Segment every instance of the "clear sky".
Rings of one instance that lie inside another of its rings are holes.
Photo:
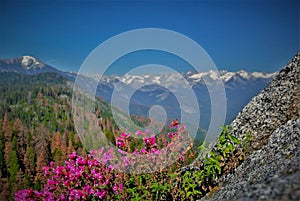
[[[188,36],[202,46],[212,58],[219,69],[226,69],[232,71],[243,69],[250,71],[260,71],[271,72],[279,70],[299,49],[299,0],[270,1],[264,0],[251,1],[243,0],[229,1],[225,0],[211,1],[124,1],[95,1],[87,0],[83,1],[31,0],[0,0],[0,58],[18,57],[24,55],[32,55],[49,64],[62,70],[71,71],[77,71],[88,54],[101,43],[111,37],[122,32],[140,28],[161,28],[173,30]],[[181,62],[166,56],[164,60],[169,60],[175,65]],[[123,67],[125,72],[133,63],[129,62]],[[136,60],[134,65],[142,63],[150,59],[144,57],[145,61]]]

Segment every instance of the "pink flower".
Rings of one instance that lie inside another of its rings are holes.
[[[45,175],[48,176],[50,174],[49,169],[49,167],[45,166],[41,168],[43,169],[41,170],[43,170]]]
[[[153,135],[149,138],[144,138],[144,142],[147,144],[151,145],[155,145],[156,144],[156,140],[155,135]]]
[[[148,152],[146,150],[142,148],[141,151],[141,153],[146,154]]]
[[[117,141],[117,145],[121,147],[124,147],[125,146],[124,142],[120,141]]]
[[[122,154],[126,154],[127,152],[120,149],[118,149],[118,152]]]
[[[64,184],[63,182],[64,186],[69,186],[70,184],[68,179],[66,182],[65,180]]]
[[[144,133],[140,130],[138,130],[137,132],[136,130],[136,135],[142,135]]]
[[[129,164],[129,162],[126,156],[122,156],[122,159],[125,166],[128,166]]]
[[[101,198],[99,199],[103,199],[107,194],[107,192],[105,190],[104,193],[103,191],[99,197]]]
[[[50,185],[55,185],[56,183],[54,180],[50,179],[48,181],[49,186]]]
[[[114,185],[112,189],[114,190],[112,191],[117,191],[118,190],[118,186]]]
[[[70,157],[68,158],[72,159],[76,158],[76,152],[74,152],[68,156]]]
[[[154,153],[158,155],[161,154],[161,150],[155,150]]]
[[[121,137],[126,138],[130,137],[130,134],[123,133],[122,132]]]
[[[85,165],[86,164],[86,160],[81,156],[77,158],[76,161],[78,165]]]

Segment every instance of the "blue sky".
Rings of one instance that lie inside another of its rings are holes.
[[[129,30],[141,28],[160,28],[169,29],[183,34],[191,38],[204,48],[211,57],[219,69],[225,69],[233,71],[243,69],[250,71],[258,71],[273,72],[278,70],[285,65],[290,58],[299,50],[299,1],[294,0],[270,1],[263,0],[251,1],[242,0],[230,1],[223,0],[213,1],[124,1],[58,1],[0,0],[0,58],[18,57],[24,55],[32,55],[49,64],[62,70],[71,71],[77,71],[88,54],[101,43],[113,36]],[[149,56],[142,53],[128,60],[124,58],[124,62],[116,61],[116,65],[122,63],[122,72],[126,72],[131,66],[145,64],[155,57],[162,64],[174,65],[177,70],[184,71],[188,68],[185,63],[175,58],[157,53]]]

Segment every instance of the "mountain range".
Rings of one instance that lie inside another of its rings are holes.
[[[0,60],[0,72],[17,72],[23,74],[35,74],[49,72],[57,73],[74,82],[78,75],[82,81],[82,88],[89,89],[96,85],[97,86],[96,95],[99,96],[109,103],[115,88],[119,86],[126,87],[134,92],[130,99],[129,109],[130,113],[140,116],[148,116],[149,110],[153,105],[160,105],[165,109],[168,119],[180,118],[181,114],[179,102],[173,92],[177,90],[185,91],[188,88],[193,90],[196,96],[199,105],[200,113],[200,127],[205,129],[209,126],[211,114],[211,103],[208,89],[210,84],[214,85],[214,81],[221,80],[225,88],[227,103],[226,124],[229,124],[238,113],[251,99],[255,95],[264,88],[277,73],[249,72],[242,70],[235,72],[231,72],[224,70],[216,71],[212,70],[207,72],[195,72],[191,71],[184,73],[173,73],[158,75],[151,74],[137,75],[111,75],[89,74],[79,75],[75,73],[65,72],[61,71],[42,62],[38,59],[30,56],[22,56],[22,57],[11,59],[4,59]],[[128,94],[117,94],[121,97],[126,97]]]

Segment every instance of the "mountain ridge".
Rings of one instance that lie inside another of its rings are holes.
[[[160,75],[150,74],[132,75],[126,74],[122,76],[116,74],[112,75],[90,74],[80,74],[86,77],[90,77],[97,81],[102,76],[101,82],[111,83],[112,82],[121,81],[128,85],[135,81],[139,81],[144,84],[149,84],[151,79],[153,84],[154,83],[160,84],[170,80],[173,81],[179,76],[183,76],[190,84],[194,84],[199,82],[203,82],[203,78],[207,77],[211,79],[215,80],[220,78],[223,82],[227,82],[233,79],[237,79],[238,77],[244,79],[268,79],[274,77],[278,72],[271,73],[254,71],[255,72],[249,72],[243,69],[236,71],[229,71],[224,69],[222,70],[212,70],[205,72],[197,72],[189,71],[185,73],[167,73]],[[39,73],[39,71],[34,72],[30,72],[32,70],[38,68],[46,70],[40,72],[54,72],[52,71],[60,72],[64,72],[46,64],[33,56],[25,55],[20,57],[5,59],[0,59],[0,71],[13,71],[20,70],[20,73],[25,73],[19,69],[9,69],[6,65],[16,67],[16,65],[20,65],[30,73]],[[69,73],[73,74],[73,72],[65,72]]]
[[[188,81],[191,86],[195,85],[199,83],[204,83],[204,79],[221,80],[225,83],[232,81],[242,81],[238,79],[248,80],[253,79],[253,80],[258,79],[270,79],[274,77],[278,72],[271,73],[261,72],[248,72],[244,70],[240,70],[235,72],[233,72],[226,70],[220,70],[216,71],[212,70],[207,72],[199,72],[195,73],[190,71],[185,73],[173,73],[158,75],[154,75],[150,73],[141,75],[130,75],[126,74],[123,76],[117,75],[113,75],[89,74],[83,74],[84,76],[92,78],[97,81],[99,80],[105,83],[114,83],[120,81],[128,85],[134,84],[132,85],[136,86],[139,84],[149,85],[150,84],[162,84],[166,86],[171,86],[167,83],[172,81],[172,84],[179,84],[173,82],[177,81],[182,76]]]
[[[67,72],[63,72],[52,67],[31,56],[25,56],[17,58],[0,60],[0,72],[5,72],[9,71],[18,72],[24,74],[35,74],[49,72],[55,72],[73,82],[78,78],[80,83],[85,90],[91,90],[96,87],[96,95],[104,99],[107,103],[111,102],[112,94],[117,84],[121,84],[121,86],[130,88],[136,90],[130,100],[130,113],[139,116],[147,116],[151,107],[155,105],[160,105],[166,109],[168,119],[180,118],[180,110],[174,110],[178,105],[177,99],[171,91],[181,90],[185,87],[191,87],[197,98],[199,105],[201,119],[200,127],[206,129],[208,128],[210,121],[210,95],[207,87],[211,84],[213,87],[214,82],[219,81],[223,82],[226,93],[227,105],[226,124],[230,123],[240,110],[249,102],[251,98],[264,88],[277,73],[249,72],[242,70],[235,72],[230,72],[226,70],[202,72],[193,72],[191,71],[184,73],[163,74],[159,76],[150,74],[142,75],[126,75],[122,76],[116,75],[83,74]],[[120,94],[120,97],[126,97],[126,94]]]

